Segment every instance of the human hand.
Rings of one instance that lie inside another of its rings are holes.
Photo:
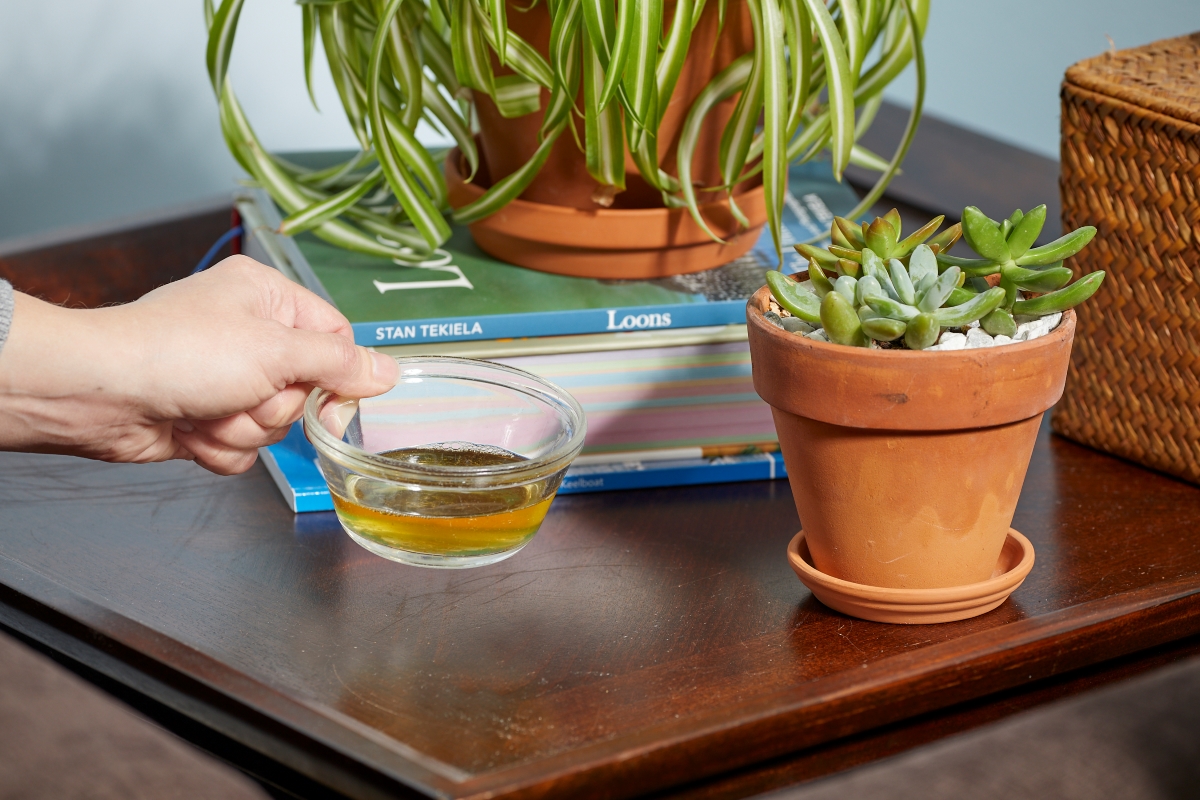
[[[248,257],[234,256],[198,275],[164,286],[127,305],[92,310],[64,309],[17,293],[10,339],[0,351],[0,449],[71,454],[109,461],[150,462],[178,458],[191,459],[219,475],[243,472],[253,464],[259,447],[279,441],[302,413],[304,400],[315,385],[351,397],[373,396],[389,390],[399,377],[395,360],[354,345],[350,325],[342,314],[312,293]]]

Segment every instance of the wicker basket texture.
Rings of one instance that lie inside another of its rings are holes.
[[[1094,224],[1099,232],[1091,245],[1069,263],[1079,275],[1102,269],[1109,273],[1097,296],[1077,308],[1078,326],[1066,391],[1053,416],[1053,428],[1071,439],[1200,484],[1200,33],[1082,61],[1068,69],[1062,89],[1061,193],[1065,228]]]

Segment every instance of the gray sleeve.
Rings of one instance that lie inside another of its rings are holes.
[[[0,278],[0,350],[2,350],[7,339],[13,315],[14,305],[14,294],[11,284]]]

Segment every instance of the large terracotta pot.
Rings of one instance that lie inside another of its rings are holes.
[[[930,589],[977,584],[992,578],[1006,540],[1042,416],[1062,395],[1075,325],[1075,316],[1069,310],[1056,330],[1033,341],[999,347],[946,352],[871,350],[814,341],[782,330],[762,318],[771,297],[764,286],[747,304],[748,329],[755,389],[771,406],[793,493],[813,565],[828,576],[871,587]]]
[[[761,185],[753,181],[738,188],[739,205],[751,224],[742,230],[716,202],[701,210],[715,232],[728,244],[715,243],[680,209],[664,209],[659,192],[645,183],[626,154],[626,191],[619,193],[606,208],[592,199],[598,185],[588,173],[584,155],[569,132],[559,137],[540,173],[520,197],[517,216],[502,217],[500,213],[469,226],[479,247],[493,256],[534,269],[595,277],[650,278],[703,270],[725,263],[751,250],[766,220]],[[672,175],[677,173],[675,154],[682,125],[697,95],[717,73],[755,46],[745,0],[729,2],[725,26],[718,37],[717,3],[707,4],[695,27],[684,68],[660,126],[657,144],[660,166]],[[476,93],[481,169],[472,184],[466,184],[457,158],[451,156],[445,165],[452,206],[460,207],[477,198],[485,187],[519,169],[535,152],[543,116],[541,112],[514,119],[504,119],[488,96]],[[721,134],[736,104],[736,96],[712,109],[698,142],[692,174],[701,185],[720,184],[717,155]],[[550,19],[543,2],[524,12],[510,1],[507,16],[509,27],[545,56],[549,50]],[[597,255],[596,238],[588,234],[575,243],[570,236],[577,226],[603,230],[601,254]],[[496,75],[511,74],[511,70],[500,67],[492,56]],[[667,2],[665,26],[669,26],[674,7]],[[542,89],[542,109],[548,107],[549,91]]]

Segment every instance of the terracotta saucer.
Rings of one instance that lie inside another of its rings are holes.
[[[948,622],[981,615],[999,606],[1018,588],[1029,573],[1034,563],[1034,549],[1029,540],[1011,527],[991,579],[957,587],[927,589],[902,589],[868,586],[832,577],[815,569],[802,529],[791,541],[788,547],[789,562],[800,579],[822,603],[833,609],[854,617],[879,622],[913,624]]]

